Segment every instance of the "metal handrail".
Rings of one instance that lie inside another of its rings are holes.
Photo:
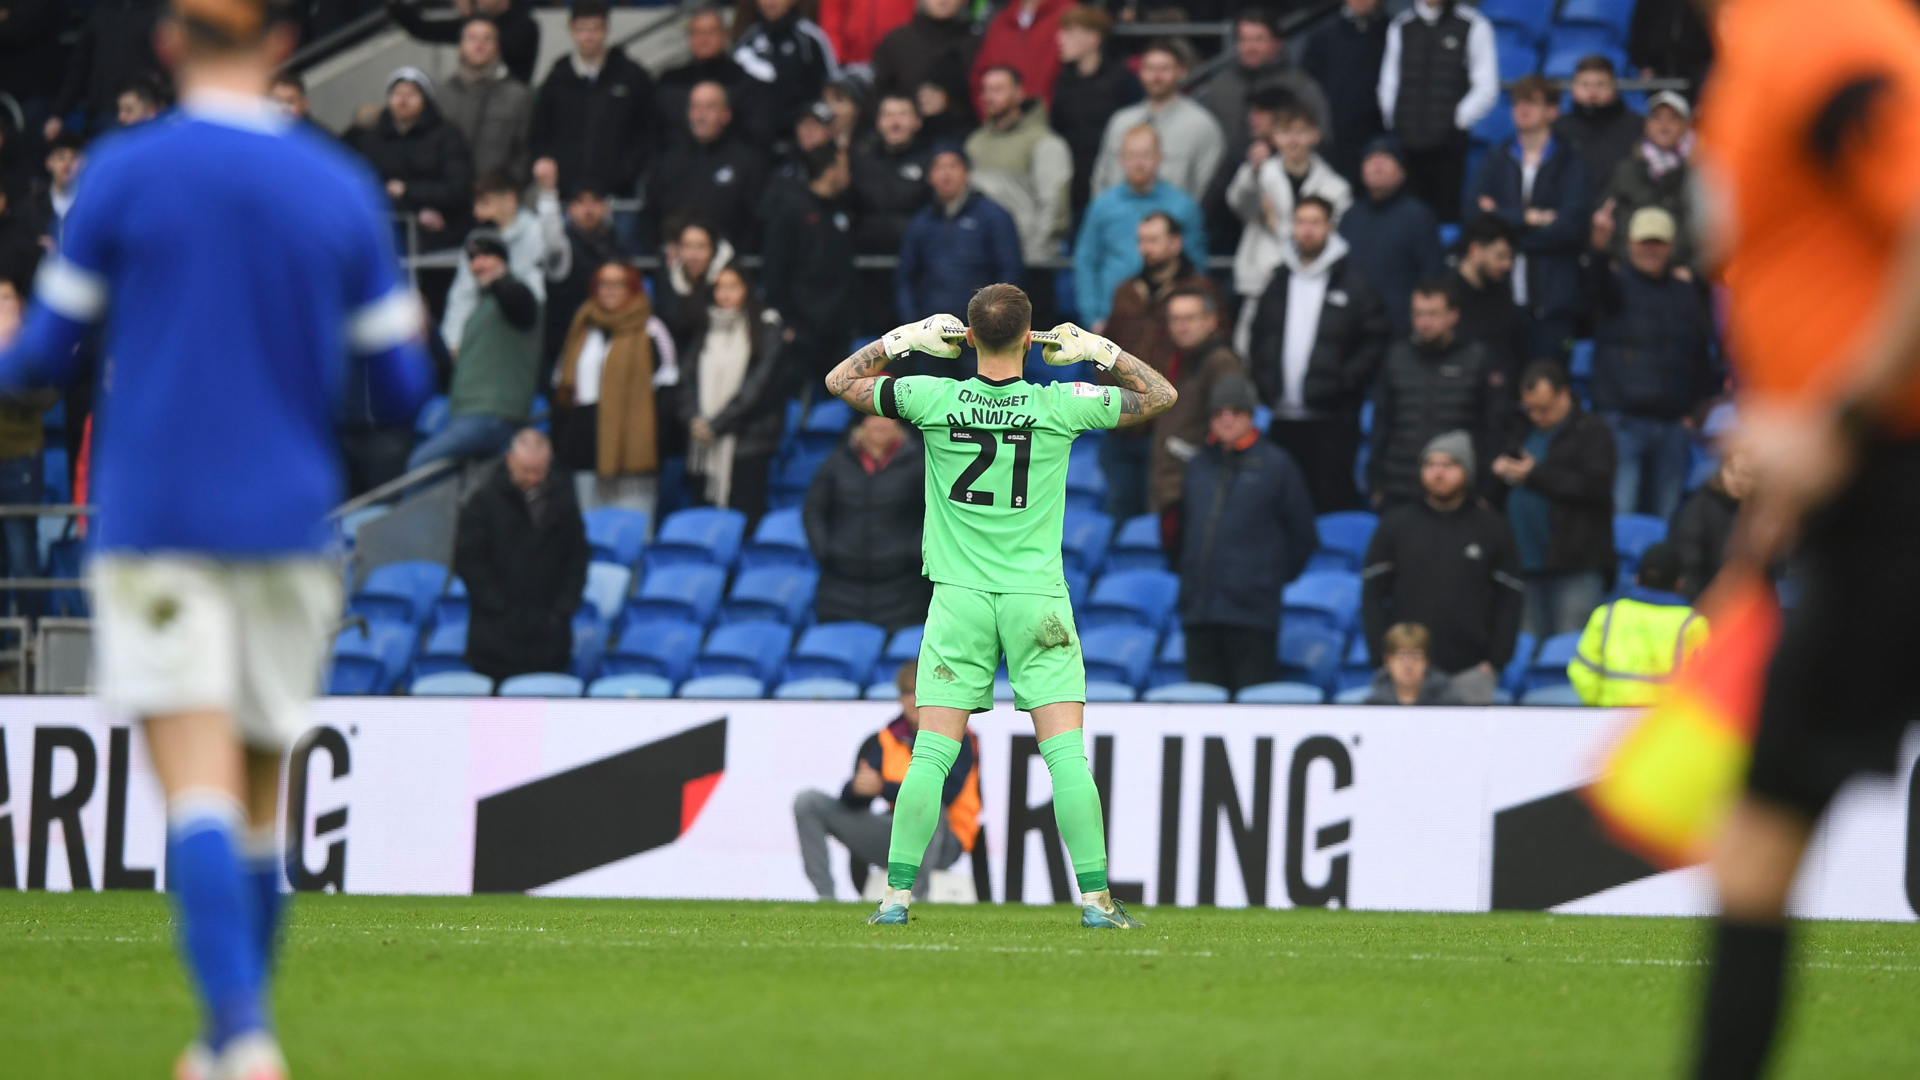
[[[411,488],[437,478],[461,466],[464,460],[454,456],[435,460],[344,502],[326,515],[328,520],[336,520],[352,512],[386,501],[403,493]]]
[[[390,24],[392,20],[383,7],[365,14],[328,34],[300,47],[281,64],[279,71],[300,71],[354,46]]]

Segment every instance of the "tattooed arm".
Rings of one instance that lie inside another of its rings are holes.
[[[1122,416],[1117,426],[1126,427],[1147,422],[1170,408],[1177,399],[1176,391],[1163,375],[1132,354],[1124,352],[1107,373],[1121,388]]]
[[[881,374],[889,361],[883,339],[877,339],[844,360],[826,376],[825,384],[829,392],[863,413],[875,414],[875,387]]]

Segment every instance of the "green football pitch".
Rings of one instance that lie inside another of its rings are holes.
[[[1701,970],[1701,922],[1512,914],[1454,915],[1143,909],[1144,932],[1082,932],[1075,908],[921,906],[909,928],[866,928],[852,905],[301,896],[295,905],[277,980],[276,1011],[294,1077],[1090,1077],[1678,1077]],[[0,1074],[12,1077],[163,1077],[195,1022],[158,895],[0,894]],[[1825,922],[1804,927],[1780,1077],[1920,1076],[1920,926]]]

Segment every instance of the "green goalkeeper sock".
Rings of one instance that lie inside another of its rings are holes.
[[[1077,729],[1057,735],[1037,745],[1050,774],[1053,788],[1053,805],[1059,832],[1067,847],[1073,863],[1079,889],[1083,893],[1107,890],[1107,858],[1102,810],[1098,793],[1089,769],[1081,730]]]
[[[961,748],[960,741],[922,729],[915,737],[908,771],[903,779],[895,802],[888,862],[888,884],[891,889],[907,889],[913,886],[923,857],[937,827],[944,784]]]

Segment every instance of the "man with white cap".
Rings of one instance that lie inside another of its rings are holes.
[[[1632,153],[1616,165],[1610,177],[1594,177],[1607,184],[1601,202],[1612,201],[1618,221],[1630,221],[1637,209],[1656,206],[1668,212],[1675,224],[1672,265],[1682,269],[1682,277],[1691,276],[1695,257],[1689,193],[1691,175],[1689,161],[1693,149],[1692,107],[1684,96],[1668,89],[1649,97],[1643,136]],[[1616,237],[1613,256],[1624,260],[1628,254],[1625,237]]]
[[[1632,214],[1626,231],[1627,265],[1619,265],[1608,252],[1616,239],[1618,210],[1606,205],[1593,216],[1592,251],[1586,258],[1587,286],[1596,327],[1591,392],[1592,406],[1613,431],[1619,457],[1615,481],[1616,513],[1645,512],[1667,519],[1679,505],[1689,464],[1691,414],[1698,403],[1718,391],[1721,379],[1710,354],[1711,328],[1700,290],[1671,267],[1677,231],[1673,216],[1658,206],[1644,206]]]

